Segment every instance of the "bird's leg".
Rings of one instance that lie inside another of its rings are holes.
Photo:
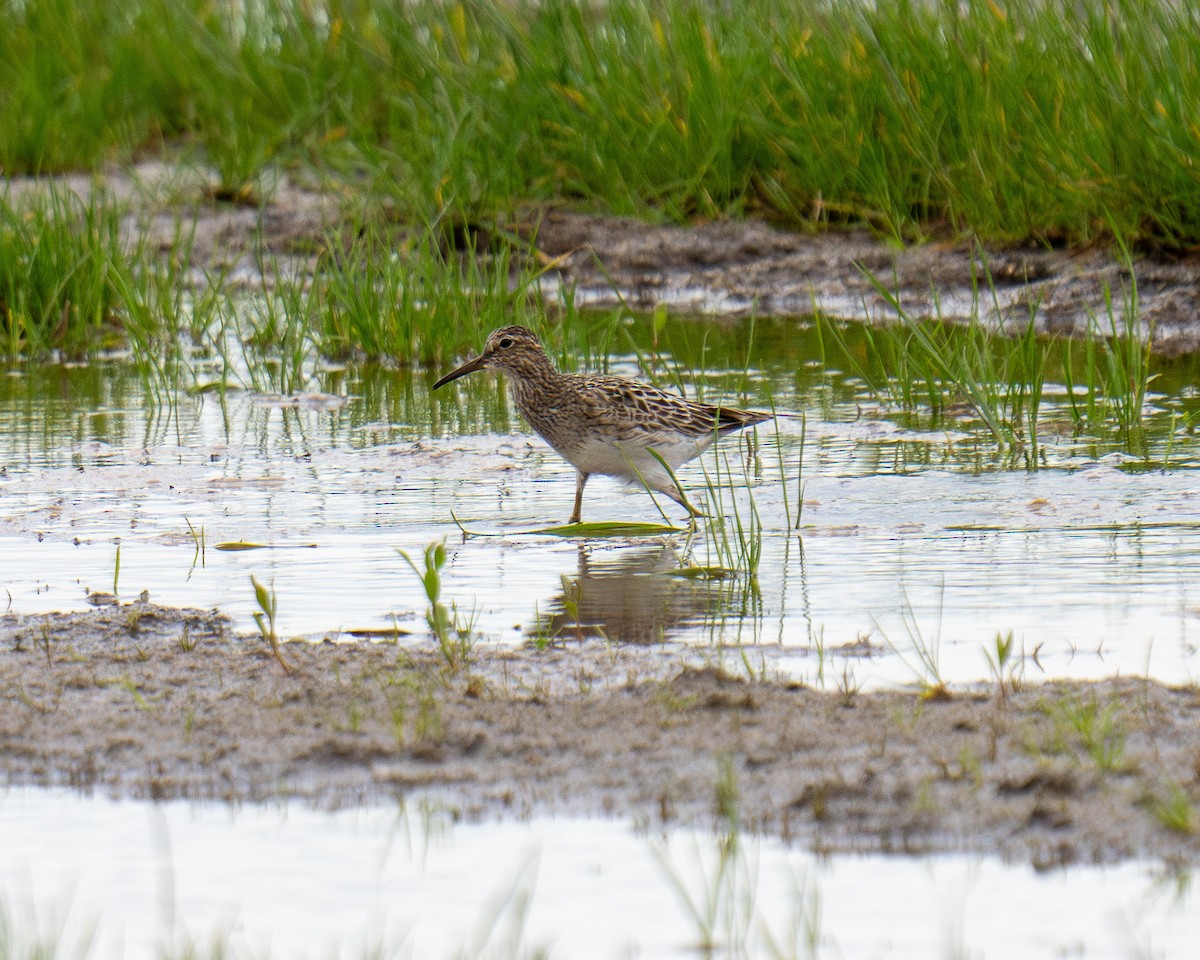
[[[581,511],[583,491],[589,476],[587,473],[577,470],[577,482],[574,508],[568,523],[575,524],[581,522]]]
[[[689,520],[706,517],[707,515],[692,505],[688,500],[678,485],[673,484],[668,486],[664,486],[658,489],[663,493],[683,507],[688,511]]]

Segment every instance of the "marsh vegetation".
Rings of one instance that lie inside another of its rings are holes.
[[[527,201],[570,201],[619,213],[685,219],[764,212],[793,226],[866,223],[888,236],[909,240],[947,229],[994,239],[1086,243],[1107,235],[1180,249],[1197,240],[1196,127],[1200,47],[1195,10],[1188,5],[1117,2],[1094,8],[1059,2],[992,5],[750,2],[733,8],[692,0],[621,1],[591,7],[572,3],[423,2],[388,8],[366,3],[271,0],[250,4],[140,0],[120,6],[34,0],[5,6],[0,16],[0,57],[10,66],[1,85],[0,165],[7,175],[80,169],[179,148],[218,172],[217,197],[251,203],[268,188],[270,166],[296,164],[385,193],[405,220],[432,223],[449,212],[473,220]]]
[[[681,0],[574,3],[132,0],[124,5],[30,0],[0,6],[0,467],[5,715],[0,780],[167,798],[301,799],[334,805],[444,790],[456,818],[553,809],[714,830],[714,849],[685,867],[664,839],[659,863],[705,950],[784,943],[748,921],[745,837],[760,831],[826,852],[999,851],[1037,867],[1155,856],[1177,865],[1197,859],[1196,662],[1200,549],[1194,547],[1200,372],[1194,249],[1200,241],[1200,16],[1190,4],[715,3]],[[429,382],[510,321],[534,327],[558,367],[637,376],[697,399],[777,412],[779,418],[685,469],[680,480],[711,516],[690,528],[645,498],[597,494],[595,523],[564,529],[570,471],[530,441],[499,381],[477,376],[431,396]],[[817,954],[816,908],[798,916],[791,954]]]

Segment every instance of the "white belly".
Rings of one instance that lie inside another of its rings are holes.
[[[702,453],[712,442],[714,436],[710,434],[696,438],[686,438],[667,443],[655,443],[652,448],[631,442],[601,443],[586,439],[569,450],[558,450],[560,454],[582,472],[616,477],[638,485],[644,484],[656,489],[674,486],[669,475],[651,449],[673,470]]]

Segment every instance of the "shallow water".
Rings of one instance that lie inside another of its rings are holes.
[[[667,386],[678,379],[703,396],[792,413],[750,438],[729,438],[679,476],[694,495],[715,486],[708,510],[726,518],[701,524],[698,534],[643,541],[565,540],[522,532],[564,520],[573,498],[574,472],[521,424],[494,378],[481,374],[431,396],[433,373],[354,368],[314,372],[314,393],[297,403],[245,392],[183,396],[173,405],[151,404],[134,372],[122,362],[12,371],[0,384],[0,582],[16,612],[83,608],[89,590],[149,595],[160,603],[223,608],[244,629],[254,629],[251,574],[276,589],[281,632],[319,636],[394,626],[421,642],[426,596],[400,550],[419,560],[425,545],[446,537],[449,554],[442,595],[487,643],[603,633],[615,641],[699,643],[734,665],[783,669],[827,686],[909,682],[937,674],[951,683],[989,678],[986,651],[1011,630],[1025,677],[1094,677],[1136,673],[1178,683],[1196,677],[1200,611],[1200,443],[1178,424],[1194,410],[1200,376],[1186,363],[1162,367],[1145,444],[1131,449],[1114,436],[1045,435],[1039,471],[1012,468],[976,422],[887,413],[852,379],[823,362],[812,328],[794,321],[740,326],[693,320],[679,323],[670,346],[652,347],[648,326],[630,328],[630,342]],[[585,497],[585,520],[662,521],[646,493],[594,477]],[[742,567],[740,543],[761,543],[757,585],[744,573],[709,582],[669,574],[688,565]],[[637,358],[630,354],[606,358],[611,372],[637,373]],[[266,544],[268,549],[222,553],[215,545],[231,540]],[[501,535],[462,538],[454,518],[472,530]],[[665,516],[678,523],[680,510],[664,500]],[[1062,400],[1047,396],[1048,424]]]
[[[713,909],[699,912],[711,925],[717,956],[763,956],[770,936],[786,956],[934,956],[1110,957],[1190,955],[1200,931],[1200,905],[1191,876],[1140,863],[1042,872],[978,857],[817,856],[780,843],[743,836],[720,882],[717,839],[688,832],[649,836],[623,822],[568,819],[476,824],[457,822],[434,801],[410,801],[407,807],[320,812],[297,804],[243,807],[107,800],[53,792],[12,790],[0,798],[0,897],[10,916],[10,943],[30,942],[38,932],[62,946],[60,955],[110,957],[205,955],[317,957],[412,956],[522,956],[546,946],[551,957],[666,958],[695,955],[702,927],[671,878],[679,879],[693,904],[713,890]]]
[[[1179,422],[1194,412],[1200,372],[1185,363],[1162,367],[1144,444],[1046,431],[1039,471],[1014,468],[973,421],[887,412],[853,379],[822,362],[810,327],[760,323],[752,346],[746,328],[694,320],[652,363],[664,382],[699,384],[706,397],[800,414],[728,442],[680,472],[685,488],[717,499],[697,533],[641,540],[566,540],[523,532],[565,519],[574,493],[574,472],[525,430],[492,377],[475,377],[431,397],[434,373],[352,368],[313,372],[310,395],[297,402],[245,392],[207,393],[154,404],[127,363],[18,370],[0,379],[0,583],[14,612],[85,608],[91,590],[179,605],[218,606],[253,631],[252,575],[275,586],[282,633],[347,638],[353,629],[394,629],[425,645],[425,594],[398,550],[419,561],[426,544],[447,540],[443,597],[486,643],[566,642],[601,632],[615,642],[687,644],[736,670],[782,670],[830,689],[941,679],[954,683],[988,679],[996,635],[1012,632],[1018,655],[1008,669],[1029,679],[1146,674],[1176,683],[1200,674],[1200,444]],[[257,956],[433,956],[490,954],[482,940],[494,918],[493,947],[511,930],[525,949],[549,944],[552,956],[675,957],[692,955],[701,931],[671,883],[675,874],[695,899],[716,875],[717,838],[683,830],[655,840],[622,821],[539,819],[529,823],[458,824],[435,799],[330,813],[295,804],[252,807],[143,802],[14,789],[0,798],[0,895],[19,939],[41,930],[78,945],[96,920],[96,956],[180,955],[189,944]],[[714,918],[720,955],[763,955],[768,934],[798,955],[898,956],[1177,956],[1196,943],[1200,913],[1191,879],[1144,863],[1043,872],[979,857],[817,856],[774,841],[745,839]],[[647,494],[595,477],[587,489],[585,519],[661,521]],[[743,571],[715,581],[675,575],[692,565],[739,567],[737,522],[761,548],[756,585]],[[636,373],[633,353],[606,358],[612,372]],[[225,541],[259,542],[265,549],[222,552]],[[632,328],[632,343],[651,356],[647,329]],[[1048,425],[1064,399],[1047,397]],[[462,537],[454,518],[470,529],[493,535]]]

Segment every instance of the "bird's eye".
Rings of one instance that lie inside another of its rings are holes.
[[[510,338],[504,338],[500,340],[498,345],[501,349],[505,349],[510,348],[513,344],[513,340]]]

